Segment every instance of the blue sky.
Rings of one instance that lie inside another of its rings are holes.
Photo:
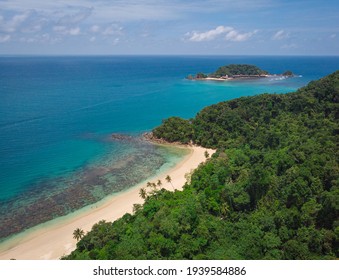
[[[325,0],[321,1],[307,0],[198,0],[192,1],[166,0],[69,0],[0,0],[0,54],[43,54],[68,55],[78,54],[82,55],[125,54],[204,54],[241,55],[339,55],[339,1]]]

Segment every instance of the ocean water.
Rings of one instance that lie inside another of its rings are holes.
[[[160,124],[163,119],[173,115],[190,118],[205,106],[226,100],[268,92],[283,93],[294,91],[312,81],[339,69],[339,57],[204,56],[110,56],[106,57],[0,57],[0,236],[0,240],[40,223],[61,216],[99,200],[110,194],[130,187],[172,166],[182,158],[184,151],[155,146],[140,140],[139,135]],[[185,80],[186,75],[202,72],[211,73],[219,66],[231,63],[241,63],[254,64],[267,71],[279,74],[289,69],[299,76],[290,79],[273,78],[241,82],[206,82]],[[112,140],[111,133],[131,135],[124,140]]]

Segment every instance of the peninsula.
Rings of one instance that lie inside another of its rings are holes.
[[[211,80],[222,81],[238,79],[248,79],[265,78],[273,76],[291,77],[295,75],[290,71],[286,71],[282,74],[276,75],[278,74],[270,74],[269,72],[265,71],[254,65],[242,64],[229,64],[231,65],[220,66],[214,73],[207,74],[200,72],[193,76],[191,75],[187,76],[187,79],[192,80]]]

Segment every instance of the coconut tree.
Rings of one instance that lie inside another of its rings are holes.
[[[230,211],[228,204],[226,203],[222,203],[220,206],[220,213],[221,219],[225,219],[229,213],[229,209]]]
[[[133,204],[133,212],[134,214],[138,212],[138,211],[142,209],[142,205],[140,204]]]
[[[157,186],[160,188],[162,184],[161,180],[159,179],[157,182]]]
[[[147,197],[147,192],[145,188],[140,188],[139,193],[139,195],[142,199],[146,199]]]
[[[157,192],[157,185],[153,182],[147,182],[146,187],[151,188],[151,191],[149,192],[151,195],[155,195]]]
[[[172,185],[173,190],[174,190],[174,186],[173,186],[171,177],[168,175],[167,175],[165,179],[166,181]]]
[[[73,238],[77,240],[78,241],[84,237],[84,231],[82,229],[78,228],[74,230],[73,234]]]

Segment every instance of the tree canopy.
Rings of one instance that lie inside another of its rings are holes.
[[[289,94],[266,94],[240,98],[206,107],[191,121],[171,117],[155,130],[158,138],[185,142],[190,141],[205,147],[217,148],[217,152],[205,163],[196,169],[182,191],[169,192],[163,189],[146,198],[143,206],[132,215],[128,214],[113,223],[100,222],[78,242],[76,250],[64,259],[335,259],[339,257],[338,245],[339,231],[339,167],[338,163],[339,71]],[[184,132],[173,131],[173,127]]]
[[[231,64],[229,65],[221,66],[213,73],[210,76],[214,77],[229,76],[243,75],[254,76],[266,75],[268,72],[259,68],[258,67],[254,65],[242,64]]]
[[[183,119],[178,117],[171,117],[168,119],[163,120],[162,125],[158,127],[153,130],[153,135],[158,138],[163,138],[167,140],[165,141],[172,142],[180,142],[186,144],[192,139],[193,132],[193,128],[191,122],[188,120]]]

